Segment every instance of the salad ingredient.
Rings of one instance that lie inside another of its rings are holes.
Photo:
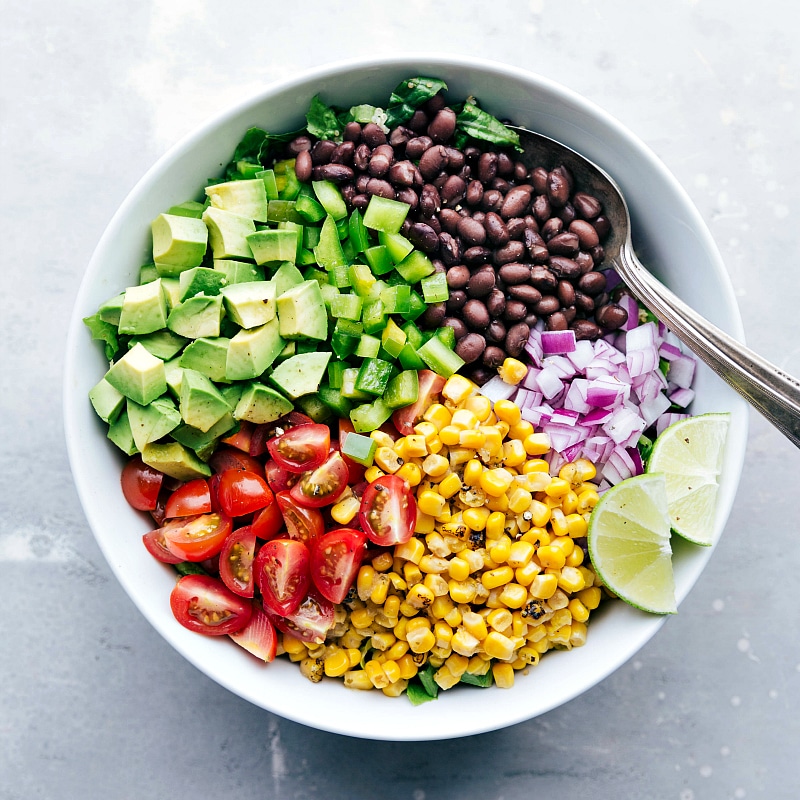
[[[335,612],[333,604],[312,588],[304,598],[295,612],[284,616],[273,615],[267,607],[265,609],[272,622],[279,630],[288,635],[308,644],[322,644],[334,624]]]
[[[232,519],[225,514],[215,512],[192,517],[175,519],[168,522],[159,529],[167,549],[181,560],[199,562],[217,555],[220,551],[225,540],[232,528]]]
[[[219,554],[219,575],[226,587],[239,596],[253,598],[255,586],[253,564],[255,554],[256,534],[253,526],[245,526],[234,530],[226,537]]]
[[[417,517],[417,506],[407,482],[395,475],[382,475],[371,482],[364,492],[359,511],[359,521],[362,529],[371,542],[380,546],[391,546],[407,542],[412,537]],[[376,456],[384,449],[390,451],[384,455],[383,464],[388,466],[389,459],[397,470],[402,462],[395,454],[391,445],[379,447]]]
[[[170,496],[165,507],[165,514],[167,518],[172,519],[179,517],[194,516],[211,512],[212,508],[211,494],[208,483],[205,479],[200,478],[187,482],[176,489]]]
[[[705,414],[681,420],[666,428],[657,439],[650,454],[647,469],[648,473],[661,473],[665,476],[670,525],[674,532],[694,543],[709,546],[712,542],[719,476],[721,472],[725,441],[731,415],[725,414]]]
[[[633,606],[646,611],[663,614],[677,612],[671,559],[670,528],[666,483],[663,473],[653,473],[630,478],[605,492],[591,515],[588,532],[588,547],[592,564],[606,586],[618,596]]]
[[[310,546],[324,533],[325,525],[323,517],[320,510],[299,504],[287,489],[277,493],[276,498],[284,519],[288,538],[296,540]]]
[[[254,602],[250,621],[240,630],[230,634],[231,639],[261,660],[268,663],[274,660],[277,650],[277,634],[266,613]]]
[[[256,558],[254,570],[258,587],[262,595],[265,608],[277,615],[288,616],[295,613],[299,608],[310,585],[310,551],[301,541],[288,539],[273,539],[265,544],[259,551]]]
[[[224,513],[230,517],[241,517],[260,510],[272,504],[274,495],[264,479],[256,473],[245,470],[229,469],[221,473],[217,490],[217,499],[220,507]]]
[[[366,536],[362,531],[351,528],[339,528],[328,532],[317,540],[311,553],[310,570],[313,582],[323,597],[335,604],[341,604],[348,594],[357,574],[365,553]]]
[[[296,483],[289,489],[290,494],[299,504],[316,508],[329,505],[335,502],[346,488],[350,473],[347,465],[339,452],[334,450],[323,464],[313,470],[304,472]]]
[[[294,473],[300,473],[315,469],[323,464],[328,455],[330,446],[330,430],[328,426],[323,424],[313,424],[296,427],[268,441],[267,446],[269,453],[279,467]]]
[[[143,463],[140,455],[135,455],[125,463],[121,476],[121,485],[124,497],[133,508],[143,511],[151,511],[155,509],[164,477],[163,473]]]
[[[207,575],[187,575],[180,578],[170,596],[170,603],[174,616],[181,625],[195,632],[213,636],[235,633],[246,627],[252,617],[253,609],[251,601],[240,597],[233,593],[219,580]]]

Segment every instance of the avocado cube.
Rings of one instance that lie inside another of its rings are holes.
[[[144,463],[180,481],[187,481],[197,478],[208,477],[212,474],[210,467],[201,460],[190,450],[178,442],[161,443],[148,443],[142,452],[142,459]]]
[[[180,390],[183,374],[183,370],[180,365],[181,357],[177,357],[165,362],[164,366],[165,370],[165,377],[168,391],[175,399],[179,400],[180,396]]]
[[[226,382],[226,363],[230,339],[225,337],[206,338],[202,337],[190,343],[183,352],[179,361],[181,367],[198,371],[214,382]]]
[[[219,294],[221,289],[227,284],[225,276],[219,271],[205,267],[196,267],[183,271],[179,277],[180,301],[201,294],[212,296]]]
[[[252,263],[225,259],[215,259],[213,268],[222,273],[225,277],[228,285],[264,280],[264,269]]]
[[[295,262],[298,248],[298,230],[278,229],[266,229],[257,231],[247,236],[247,241],[257,265],[279,261]]]
[[[242,328],[249,329],[265,324],[274,318],[276,314],[276,285],[274,281],[256,281],[244,283],[234,284],[222,289],[223,303],[228,316]]]
[[[230,407],[235,409],[246,386],[240,382],[219,387],[221,393]]]
[[[173,206],[166,212],[171,215],[192,217],[197,219],[201,218],[205,207],[204,204],[196,201],[186,201],[186,202]]]
[[[280,333],[282,337],[289,339],[308,338],[322,341],[328,338],[328,317],[326,308],[319,284],[314,279],[300,284],[279,295],[277,299],[277,311],[280,324]]]
[[[210,457],[216,444],[236,423],[230,412],[225,415],[206,432],[185,424],[178,425],[171,433],[172,439],[193,450],[204,462]]]
[[[202,261],[206,251],[209,235],[208,230],[201,220],[191,217],[166,214],[160,214],[151,224],[153,243],[153,259],[156,264],[168,265],[180,268],[187,268],[198,266]]]
[[[301,284],[306,280],[294,263],[288,261],[281,264],[271,278],[274,282],[276,286],[276,297],[280,296],[290,289]]]
[[[90,390],[89,395],[90,402],[98,416],[105,422],[111,424],[116,420],[125,406],[126,398],[115,388],[103,378]]]
[[[101,304],[98,309],[98,315],[103,322],[117,326],[119,325],[123,305],[125,296],[125,291],[113,297]]]
[[[143,450],[146,444],[160,439],[169,433],[181,423],[181,416],[173,401],[167,397],[161,397],[154,400],[149,404],[145,406],[140,405],[129,399],[127,403],[127,415],[134,441],[139,451]]]
[[[194,339],[204,337],[212,337],[219,336],[223,310],[222,299],[220,295],[210,297],[199,295],[185,300],[172,309],[167,319],[167,327],[174,332],[184,337]]]
[[[155,264],[146,264],[140,267],[138,285],[143,285],[155,280],[159,277],[159,275]]]
[[[180,293],[180,287],[179,278],[171,277],[162,277],[161,280],[162,288],[164,292],[168,310],[172,310],[174,308],[181,302]]]
[[[231,338],[226,357],[225,374],[226,380],[249,380],[262,375],[274,362],[286,345],[280,334],[278,319],[274,318],[263,325],[247,330],[243,329]]]
[[[129,456],[138,452],[131,430],[127,415],[124,409],[114,422],[110,425],[107,436],[122,452]]]
[[[164,362],[154,356],[142,345],[138,343],[110,367],[105,376],[106,381],[119,391],[123,395],[142,405],[147,405],[166,391],[166,382]]]
[[[184,369],[181,383],[180,400],[180,413],[185,423],[202,431],[206,432],[227,413],[231,410],[225,399],[211,381],[204,375],[196,370]]]
[[[318,394],[307,394],[297,399],[297,405],[301,411],[311,418],[315,422],[323,422],[327,420],[331,417],[331,410]]]
[[[260,383],[251,383],[243,391],[233,413],[234,418],[238,420],[244,420],[259,424],[271,422],[279,418],[292,410],[293,405],[286,397],[272,389]]]
[[[208,229],[208,235],[214,259],[227,259],[238,258],[251,260],[253,256],[246,236],[255,232],[255,224],[251,218],[211,206],[204,211],[202,219]],[[199,263],[190,266],[197,266]]]
[[[129,348],[137,343],[141,343],[147,350],[161,360],[166,361],[177,355],[186,345],[187,339],[165,329],[156,331],[146,335],[133,337],[130,341]]]
[[[259,178],[255,179],[231,181],[213,185],[206,188],[205,192],[212,206],[247,217],[256,221],[267,222],[267,199],[264,182]]]
[[[314,352],[300,354],[285,360],[274,369],[269,376],[269,380],[283,393],[291,399],[295,399],[303,395],[316,392],[326,371],[327,365],[331,356],[331,352]]]

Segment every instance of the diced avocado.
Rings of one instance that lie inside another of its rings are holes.
[[[178,278],[168,277],[162,277],[161,282],[165,297],[168,309],[170,310],[177,306],[181,301],[180,298],[180,284]]]
[[[89,391],[89,399],[96,413],[105,422],[111,424],[116,420],[123,409],[125,405],[126,399],[121,393],[103,378]]]
[[[208,230],[201,220],[191,217],[166,214],[161,214],[151,224],[153,243],[153,259],[156,264],[169,265],[182,269],[200,265],[205,254],[209,237]]]
[[[276,296],[280,296],[293,287],[302,284],[305,280],[299,269],[293,263],[286,261],[276,271],[272,277],[276,287]]]
[[[205,461],[209,458],[220,438],[233,428],[236,423],[230,412],[225,415],[206,432],[185,424],[178,425],[171,433],[172,438],[176,441],[195,451],[199,458]]]
[[[298,398],[296,402],[299,409],[308,416],[315,422],[323,422],[327,420],[331,417],[331,410],[322,400],[318,394],[308,394]]]
[[[146,264],[140,267],[138,285],[143,285],[155,280],[159,277],[159,275],[155,264]]]
[[[111,441],[127,455],[134,455],[138,450],[134,441],[126,411],[124,409],[109,427],[107,436]]]
[[[164,362],[154,356],[142,345],[138,343],[110,367],[104,378],[122,394],[142,405],[146,405],[166,391],[166,382]]]
[[[252,259],[252,252],[247,242],[247,236],[255,231],[255,225],[252,219],[244,216],[211,206],[205,210],[202,219],[208,228],[209,242],[211,246],[214,259],[228,259],[235,258]]]
[[[211,381],[204,375],[196,370],[184,369],[181,382],[180,401],[180,413],[185,423],[204,432],[208,430],[227,413],[231,410],[225,399]]]
[[[215,382],[226,382],[226,362],[229,344],[231,340],[225,337],[206,338],[201,337],[190,343],[181,355],[179,363],[181,367],[196,370]]]
[[[276,361],[280,361],[293,356],[297,354],[297,345],[296,341],[287,341],[281,351],[277,356]]]
[[[293,405],[287,398],[270,388],[260,383],[253,383],[245,388],[233,413],[234,419],[250,421],[256,424],[261,424],[274,421],[292,410]]]
[[[167,361],[164,365],[167,388],[172,396],[179,400],[181,384],[183,374],[183,370],[180,365],[180,356]]]
[[[277,229],[267,229],[256,231],[246,237],[256,263],[260,265],[272,262],[281,261],[295,262],[298,248],[298,234],[297,230]]]
[[[173,401],[166,396],[157,398],[145,406],[140,405],[129,399],[127,403],[127,415],[135,444],[140,451],[150,442],[157,441],[169,433],[181,423],[181,416]]]
[[[203,295],[190,298],[178,304],[170,313],[167,320],[167,325],[169,329],[182,336],[193,339],[204,337],[212,337],[219,336],[223,308],[221,295],[209,297]]]
[[[248,180],[240,180],[221,183],[206,187],[205,192],[212,206],[262,222],[267,221],[267,197],[263,180],[259,178]]]
[[[170,330],[164,329],[142,336],[138,336],[131,339],[130,346],[140,343],[151,353],[165,362],[177,355],[186,345],[187,339],[176,334]]]
[[[116,326],[119,325],[120,318],[125,296],[125,291],[113,297],[101,304],[98,309],[98,315],[102,321]]]
[[[218,387],[221,393],[230,407],[235,409],[240,399],[246,385],[242,383],[236,383]]]
[[[192,217],[197,219],[201,218],[205,207],[204,204],[196,201],[186,201],[186,202],[173,206],[169,209],[167,213],[172,215]]]
[[[274,281],[258,281],[235,284],[225,287],[221,292],[225,309],[229,317],[242,328],[249,329],[265,324],[274,318],[276,314],[276,285]]]
[[[314,352],[296,355],[284,361],[275,368],[269,376],[269,380],[281,391],[292,399],[317,391],[324,375],[331,356],[331,352]]]
[[[142,462],[180,481],[187,481],[197,478],[208,477],[212,474],[210,467],[201,460],[190,450],[178,442],[171,442],[163,444],[153,443],[147,444],[142,452]]]
[[[225,259],[216,259],[214,262],[214,269],[223,273],[227,281],[228,285],[253,281],[260,281],[264,280],[264,269],[252,263]]]
[[[310,280],[297,285],[277,297],[277,311],[280,324],[280,335],[287,339],[308,338],[322,341],[326,339],[328,334],[328,317],[326,308],[319,285],[316,281]]]
[[[279,322],[276,318],[260,326],[247,330],[243,329],[231,338],[226,358],[225,375],[227,380],[248,380],[262,375],[266,369],[270,367],[284,348],[285,342],[280,333]]]
[[[219,271],[205,267],[197,267],[182,272],[179,277],[180,295],[180,301],[201,294],[212,296],[219,294],[221,289],[228,283],[225,276]]]

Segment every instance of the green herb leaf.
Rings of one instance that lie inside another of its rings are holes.
[[[637,443],[637,447],[643,462],[646,466],[650,456],[655,442],[648,437],[641,435]]]
[[[489,671],[483,675],[474,675],[466,672],[462,674],[460,682],[471,685],[483,688],[487,688],[493,684],[493,675],[490,669]]]
[[[207,575],[208,573],[200,567],[197,563],[185,561],[186,562],[181,562],[174,565],[176,570],[181,576],[194,575]]]
[[[425,668],[419,671],[417,675],[423,688],[431,698],[436,698],[438,695],[439,688],[434,679],[435,670],[429,663]]]
[[[418,682],[412,681],[407,685],[406,694],[411,703],[416,706],[435,699],[435,697],[428,693],[424,687]]]
[[[98,340],[104,342],[104,348],[106,357],[109,361],[113,360],[119,350],[119,344],[117,334],[117,328],[113,325],[102,320],[97,313],[95,315],[83,319],[84,324],[89,328],[93,340]]]
[[[521,150],[518,134],[491,115],[481,109],[473,102],[466,101],[457,118],[457,128],[473,138],[500,145],[509,145]]]
[[[281,134],[273,134],[256,127],[249,128],[236,148],[231,161],[226,170],[226,178],[231,179],[242,178],[242,172],[239,166],[239,162],[248,162],[253,164],[266,165],[271,161],[272,151],[277,145],[290,141],[300,134],[305,132],[305,128]]]
[[[390,98],[389,105],[386,110],[387,118],[386,124],[391,127],[404,123],[412,116],[416,109],[440,92],[447,89],[447,85],[439,79],[424,77],[416,77],[405,80],[397,86]]]
[[[340,125],[335,110],[324,104],[319,98],[319,94],[312,98],[309,109],[306,115],[307,125],[308,132],[320,139],[337,139],[341,133]]]

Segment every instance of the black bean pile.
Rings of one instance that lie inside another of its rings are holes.
[[[565,166],[530,168],[501,149],[492,150],[471,143],[461,149],[450,145],[456,132],[456,114],[439,94],[414,113],[407,123],[385,133],[376,123],[348,123],[341,143],[299,135],[287,145],[287,156],[296,157],[296,174],[300,181],[330,179],[338,184],[349,207],[364,210],[373,194],[407,203],[411,209],[401,232],[431,259],[437,272],[446,272],[450,295],[448,302],[429,306],[417,324],[428,330],[445,325],[454,328],[457,353],[468,365],[462,370],[482,386],[507,356],[520,356],[534,324],[541,318],[548,330],[574,330],[577,339],[595,339],[623,325],[628,315],[606,292],[606,278],[599,269],[604,259],[603,242],[611,229],[598,198],[575,189],[573,177]]]

